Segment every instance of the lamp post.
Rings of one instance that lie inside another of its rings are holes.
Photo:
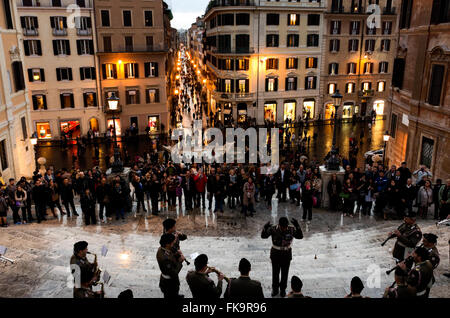
[[[385,168],[386,159],[386,155],[387,143],[389,142],[390,138],[389,132],[387,130],[383,137],[384,143],[383,161],[383,168]]]
[[[35,158],[35,162],[36,170],[38,169],[37,154],[37,145],[38,139],[37,132],[34,132],[30,138],[30,142],[33,147]]]
[[[124,168],[123,167],[123,163],[121,160],[120,148],[118,146],[117,141],[116,124],[115,120],[117,119],[115,116],[116,112],[119,112],[119,104],[120,98],[116,97],[114,91],[108,99],[107,98],[108,108],[108,112],[112,113],[113,115],[112,120],[113,118],[114,140],[114,162],[112,166],[112,173],[119,173],[123,172]]]
[[[336,90],[336,91],[332,96],[334,103],[335,112],[334,119],[334,127],[333,138],[331,154],[329,159],[327,163],[327,169],[330,170],[335,171],[339,171],[340,167],[340,162],[338,149],[336,143],[337,145],[337,136],[338,110],[341,105],[343,97],[339,92],[339,90]]]

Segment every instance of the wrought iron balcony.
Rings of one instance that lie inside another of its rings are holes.
[[[23,34],[26,36],[38,36],[39,34],[38,29],[23,29]]]
[[[53,29],[52,34],[55,36],[66,36],[67,34],[67,29],[61,29],[63,30],[57,29]]]
[[[85,36],[92,35],[92,30],[91,28],[83,29],[77,28],[77,35],[81,36]]]
[[[358,92],[358,96],[361,97],[373,97],[375,92],[374,90],[362,90]]]

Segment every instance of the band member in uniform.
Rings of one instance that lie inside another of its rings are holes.
[[[250,279],[249,274],[251,270],[251,266],[250,262],[246,258],[242,258],[239,263],[239,271],[242,275],[236,279],[231,279],[228,285],[225,293],[224,298],[232,299],[247,298],[264,298],[263,290],[260,282],[255,280]]]
[[[433,267],[433,270],[437,268],[440,262],[440,255],[436,246],[438,237],[434,234],[430,233],[427,233],[423,235],[422,245],[428,250],[429,254],[428,260],[432,263]]]
[[[180,241],[184,241],[187,239],[187,235],[184,234],[176,230],[176,221],[170,218],[163,221],[163,225],[164,233],[162,234],[173,234],[175,237],[175,242],[173,246],[173,251],[177,258],[184,256],[180,249]]]
[[[221,297],[222,291],[223,279],[225,278],[223,274],[207,266],[208,264],[208,258],[206,254],[202,254],[196,257],[194,263],[195,267],[195,271],[189,271],[186,277],[187,282],[191,291],[193,298],[202,299],[214,298],[217,299]],[[218,275],[218,282],[216,287],[214,282],[208,275],[213,272],[216,272]]]
[[[178,298],[182,298],[185,296],[179,294],[180,283],[178,275],[182,267],[182,263],[184,260],[184,256],[177,257],[173,251],[176,240],[175,236],[172,234],[162,234],[160,241],[160,248],[158,249],[156,257],[161,271],[160,282],[159,286],[164,295],[164,298],[169,299]]]
[[[279,221],[279,225],[273,225],[269,222],[265,225],[261,235],[264,240],[271,236],[273,245],[270,253],[270,257],[272,264],[272,297],[277,296],[280,289],[280,296],[284,298],[286,294],[287,281],[289,272],[290,263],[292,259],[292,252],[291,245],[294,238],[299,239],[303,239],[303,234],[297,219],[292,219],[292,224],[295,226],[290,226],[287,217],[282,217]],[[281,281],[280,278],[280,270],[281,272]]]
[[[396,237],[397,239],[394,248],[393,253],[393,257],[399,262],[403,261],[416,247],[422,238],[422,233],[419,227],[416,223],[416,217],[415,213],[411,212],[404,217],[404,222],[398,229],[393,232],[389,233],[389,236]]]
[[[294,275],[291,279],[291,287],[292,291],[288,294],[288,298],[311,298],[311,297],[303,295],[302,291],[303,283],[299,277],[295,276]]]
[[[428,260],[429,254],[428,250],[423,247],[418,247],[412,254],[413,259],[415,265],[411,271],[409,271],[407,281],[408,285],[412,288],[417,297],[424,298],[428,298],[429,294],[429,289],[431,288],[433,275],[433,267],[432,263]],[[404,263],[400,263],[399,266],[402,270],[407,271],[407,267]]]
[[[404,298],[414,298],[415,294],[413,290],[408,287],[407,280],[408,275],[407,272],[398,267],[397,267],[395,271],[395,283],[391,286],[386,289],[383,298],[403,299]]]
[[[75,279],[75,283],[73,291],[73,298],[98,298],[101,296],[101,292],[93,292],[92,287],[99,279],[98,267],[97,263],[90,263],[87,258],[88,250],[88,243],[85,241],[81,241],[74,244],[74,253],[70,259],[71,271]]]

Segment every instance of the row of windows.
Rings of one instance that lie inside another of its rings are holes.
[[[108,63],[106,64],[102,64],[102,79],[117,79],[118,77],[117,69],[117,65],[112,63]],[[124,66],[124,77],[128,79],[139,78],[139,63],[125,63]],[[145,78],[158,77],[159,75],[159,67],[157,62],[144,62],[144,68]]]
[[[249,79],[218,79],[216,86],[216,91],[226,93],[249,93]],[[278,91],[278,87],[279,79],[275,77],[267,77],[265,80],[265,92],[274,92]],[[298,89],[298,78],[293,76],[285,77],[285,91],[294,91]],[[306,76],[305,79],[305,90],[317,89],[317,76]]]
[[[134,40],[133,36],[129,35],[130,36],[124,36],[123,41],[124,39],[124,50],[120,49],[119,51],[133,52],[134,50]],[[103,41],[103,52],[112,52],[112,46],[113,48],[112,41],[112,37],[110,36],[104,36],[102,37]],[[146,46],[145,49],[150,52],[154,50],[154,40],[153,36],[146,36],[145,39]]]
[[[364,50],[367,52],[374,52],[376,49],[376,39],[367,39],[364,43]],[[340,45],[341,39],[331,39],[329,43],[329,52],[340,52]],[[348,52],[355,52],[359,51],[360,47],[359,43],[359,39],[350,39],[348,42]],[[380,43],[379,52],[386,52],[390,51],[391,43],[391,39],[382,39]]]
[[[338,20],[334,20],[330,21],[330,34],[337,35],[341,34],[341,31],[342,21]],[[361,25],[361,21],[350,21],[349,24],[349,34],[352,35],[359,35],[360,33]],[[392,34],[392,21],[383,21],[381,30],[381,34],[383,35],[387,35]],[[370,28],[366,27],[366,35],[375,35],[377,34],[377,30],[374,26],[374,28]]]
[[[44,69],[36,68],[29,68],[28,71],[28,78],[29,82],[45,82],[45,73]],[[94,67],[79,67],[80,80],[96,80],[96,71]],[[57,68],[56,71],[57,81],[69,80],[73,80],[72,69],[70,68]]]
[[[209,23],[210,30],[218,26],[250,25],[250,14],[246,13],[240,13],[236,14],[230,13],[224,14],[219,14],[211,19]],[[273,14],[271,13],[266,15],[266,25],[280,25],[280,14]],[[287,14],[287,26],[298,26],[300,23],[300,14]],[[320,25],[320,14],[308,14],[307,18],[307,22],[308,26],[316,26]]]
[[[277,34],[268,34],[266,37],[266,47],[279,47],[279,35]],[[299,47],[300,43],[299,42],[299,35],[297,34],[289,34],[287,35],[286,46],[289,47]],[[309,47],[318,47],[319,45],[319,35],[317,34],[308,34],[307,37],[306,46]]]
[[[374,63],[372,62],[367,62],[363,64],[363,73],[368,74],[373,74],[374,70]],[[329,66],[328,74],[331,75],[338,75],[339,73],[339,63],[330,63]],[[388,73],[389,71],[389,63],[385,61],[381,61],[383,62],[379,62],[378,73],[382,74],[383,73]],[[347,74],[356,74],[357,70],[357,63],[347,63]]]
[[[25,56],[42,56],[42,46],[40,40],[25,40],[23,41]],[[54,56],[63,55],[67,56],[71,54],[71,49],[69,40],[52,40],[53,50]],[[77,54],[80,55],[94,55],[94,45],[93,40],[76,40]]]
[[[133,15],[132,10],[122,10],[122,26],[125,27],[132,27],[133,23],[132,19]],[[100,10],[101,24],[102,27],[110,27],[111,25],[110,11],[108,10]],[[144,26],[147,27],[152,27],[153,25],[153,12],[149,10],[144,10]]]
[[[356,93],[356,83],[352,82],[346,83],[344,92],[348,94],[352,94]],[[329,83],[327,87],[327,93],[331,95],[335,93],[338,89],[338,87],[337,83]],[[361,91],[363,91],[367,92],[372,90],[372,82],[362,82],[361,87]],[[384,92],[386,88],[386,82],[384,81],[379,81],[377,82],[377,86],[376,88],[377,92]]]
[[[39,1],[35,0],[22,0],[22,5],[26,7],[38,6]],[[51,6],[54,7],[62,7],[62,0],[51,0]],[[85,8],[88,1],[84,0],[77,0],[73,3],[76,4],[80,7]]]
[[[38,17],[34,16],[20,16],[22,30],[24,31],[24,35],[28,35],[29,36],[34,35],[38,35],[38,31],[39,27]],[[50,16],[50,25],[53,30],[53,35],[58,36],[63,35],[63,36],[67,35],[67,17],[61,16]],[[75,17],[75,26],[77,30],[77,35],[90,35],[92,28],[92,22],[90,17]]]

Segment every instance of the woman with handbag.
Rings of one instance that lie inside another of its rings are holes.
[[[425,218],[426,220],[429,207],[432,205],[433,201],[433,192],[431,184],[431,181],[427,180],[423,186],[419,188],[418,196],[419,214],[424,220]]]
[[[16,206],[17,208],[22,210],[22,224],[26,224],[27,222],[27,208],[26,210],[27,195],[26,191],[22,189],[23,188],[19,185],[18,185],[14,195],[15,195]]]

